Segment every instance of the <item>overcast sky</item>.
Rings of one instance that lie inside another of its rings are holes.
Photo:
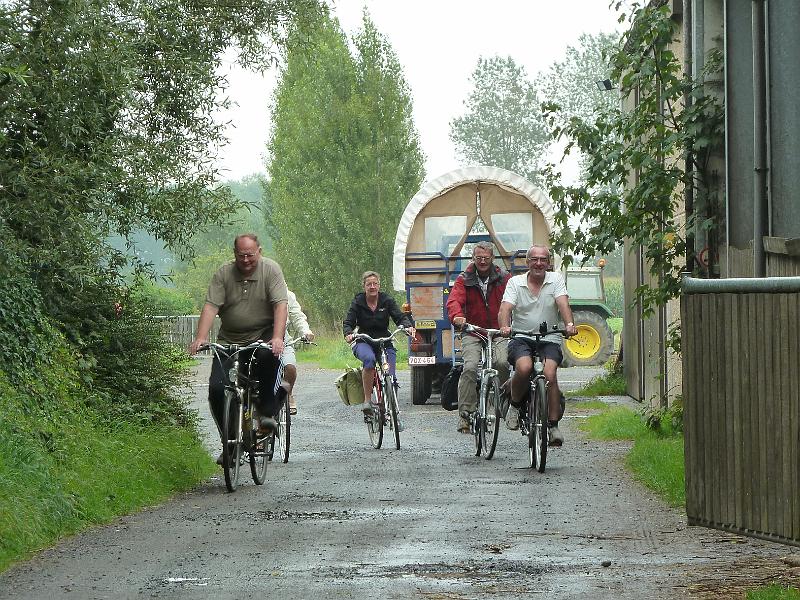
[[[524,65],[529,76],[545,71],[553,62],[563,60],[567,46],[576,46],[581,33],[595,33],[619,30],[616,13],[609,6],[609,0],[329,0],[343,29],[349,35],[359,29],[363,7],[366,6],[378,30],[389,39],[405,71],[405,76],[413,95],[414,118],[426,159],[427,180],[460,166],[449,138],[449,122],[464,113],[464,103],[470,91],[469,79],[479,57],[510,56],[519,64]],[[221,150],[219,163],[225,179],[238,179],[246,175],[265,172],[264,153],[271,125],[268,108],[277,76],[276,71],[263,76],[232,67],[229,72],[229,96],[237,104],[219,118],[230,123],[226,131],[231,143]]]

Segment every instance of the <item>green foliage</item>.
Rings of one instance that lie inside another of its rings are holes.
[[[13,562],[91,524],[105,523],[118,515],[162,501],[177,491],[188,489],[213,473],[216,467],[192,430],[161,426],[138,427],[114,421],[99,425],[99,418],[83,411],[78,413],[65,406],[57,418],[55,430],[47,437],[32,436],[24,432],[35,427],[30,421],[33,415],[7,414],[0,414],[0,548],[0,571]],[[0,381],[0,396],[8,391]]]
[[[672,404],[666,408],[649,408],[644,413],[644,417],[646,426],[653,431],[662,435],[670,435],[683,432],[683,411],[682,396],[679,395],[674,399]]]
[[[660,435],[647,427],[642,416],[626,408],[619,407],[610,409],[599,414],[588,417],[579,427],[596,439],[613,440],[633,440],[633,445],[625,460],[626,464],[632,471],[637,479],[654,491],[672,506],[685,506],[684,461],[683,439],[681,435],[670,433]]]
[[[800,600],[800,589],[793,586],[775,583],[770,585],[747,591],[746,596],[746,600]]]
[[[591,397],[602,396],[620,396],[625,395],[625,381],[624,377],[621,373],[607,372],[605,374],[594,377],[584,386],[577,390],[566,393],[569,396]]]
[[[149,315],[154,316],[176,316],[194,314],[195,310],[194,300],[185,292],[169,287],[160,286],[148,280],[138,281],[131,291],[131,296],[136,303],[146,308]]]
[[[173,274],[172,278],[177,290],[191,298],[194,308],[192,312],[198,315],[204,304],[209,284],[214,273],[225,263],[233,260],[233,254],[232,247],[218,249],[210,254],[197,256],[194,260],[181,271]]]
[[[617,107],[603,109],[591,118],[571,117],[565,125],[561,107],[553,103],[545,105],[554,138],[567,140],[566,153],[576,149],[587,158],[584,183],[573,186],[563,185],[555,168],[551,166],[546,173],[550,194],[557,207],[555,222],[559,231],[554,240],[554,248],[569,261],[572,253],[584,256],[604,255],[614,250],[623,238],[642,248],[653,283],[637,287],[636,298],[646,316],[680,292],[680,272],[686,268],[686,237],[697,227],[708,227],[709,223],[700,223],[695,214],[682,219],[684,189],[693,185],[698,202],[714,194],[704,169],[709,158],[722,142],[722,110],[715,98],[705,90],[703,82],[682,74],[682,63],[672,50],[677,32],[667,5],[652,3],[645,7],[634,9],[629,17],[630,27],[610,55],[611,79],[618,82],[623,100],[633,105],[626,112]],[[719,66],[719,53],[710,53],[705,72],[714,72]],[[579,228],[569,226],[576,215],[582,218]],[[693,165],[689,172],[683,167],[686,159]],[[690,106],[685,105],[685,97],[693,99]],[[637,174],[631,184],[631,173]]]
[[[624,314],[625,303],[624,302],[624,288],[622,280],[619,278],[614,278],[608,277],[604,279],[604,286],[606,297],[606,303],[616,317],[622,317]]]
[[[342,370],[348,367],[359,367],[359,361],[353,354],[349,345],[344,340],[341,334],[334,333],[315,337],[313,346],[304,346],[297,350],[298,362],[313,363],[324,369]],[[408,370],[408,345],[405,338],[401,338],[393,343],[397,351],[397,359],[396,366],[397,370]]]
[[[547,128],[537,108],[540,102],[536,86],[528,80],[524,67],[519,65],[510,57],[495,56],[487,59],[481,57],[470,78],[473,88],[465,104],[465,114],[452,120],[450,124],[450,138],[460,156],[466,163],[496,166],[513,171],[535,182],[539,180],[539,167],[548,144]]]
[[[354,56],[350,52],[344,35],[334,22],[327,20],[303,37],[312,46],[292,44],[276,95],[273,110],[274,127],[270,143],[269,209],[276,236],[275,254],[291,287],[301,296],[311,312],[327,325],[340,322],[355,292],[360,289],[360,274],[369,268],[382,274],[385,289],[389,278],[395,230],[406,203],[419,188],[422,178],[422,156],[416,131],[413,126],[410,93],[397,58],[385,38],[379,34],[365,12],[362,29],[353,40]]]

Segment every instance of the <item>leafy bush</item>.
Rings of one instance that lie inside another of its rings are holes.
[[[604,285],[606,296],[606,302],[615,317],[623,317],[625,307],[623,285],[622,279],[618,278],[604,278]]]
[[[146,307],[150,316],[176,316],[196,314],[195,300],[184,291],[157,285],[150,281],[138,281],[131,291],[131,295],[136,303]]]

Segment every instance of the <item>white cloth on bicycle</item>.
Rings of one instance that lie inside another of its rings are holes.
[[[289,341],[293,337],[300,337],[312,332],[308,324],[307,317],[303,312],[301,306],[297,300],[295,294],[290,290],[288,290],[288,323],[285,337],[285,341]],[[296,353],[293,346],[286,346],[282,355],[283,365],[296,365]]]
[[[506,287],[502,301],[513,305],[512,316],[512,329],[518,331],[538,331],[541,322],[547,322],[548,328],[559,324],[560,318],[555,298],[567,295],[566,283],[562,275],[556,272],[546,272],[544,280],[538,296],[534,296],[527,284],[527,272],[510,278]],[[548,334],[542,340],[561,344],[563,339],[562,334]]]

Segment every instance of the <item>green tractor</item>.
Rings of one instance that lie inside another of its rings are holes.
[[[598,267],[571,267],[564,271],[575,325],[578,331],[577,335],[566,340],[564,344],[564,359],[562,367],[603,365],[608,361],[614,349],[614,335],[606,319],[612,316],[612,312],[606,303],[603,275],[604,260]]]

